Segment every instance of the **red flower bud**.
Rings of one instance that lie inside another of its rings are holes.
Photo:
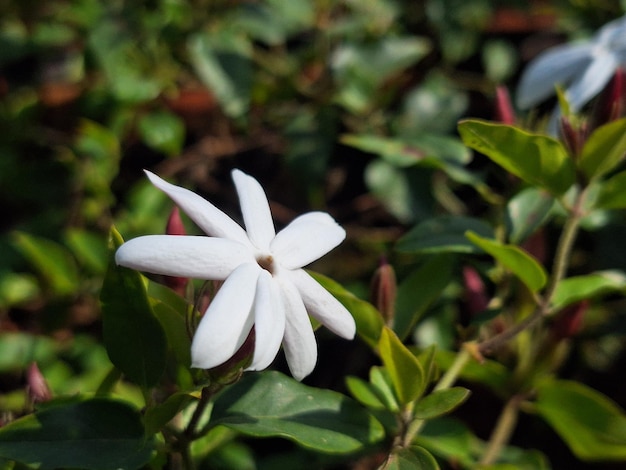
[[[371,291],[371,300],[373,304],[380,312],[385,320],[389,324],[392,322],[395,315],[395,305],[397,294],[397,282],[395,272],[392,266],[387,261],[383,256],[379,266],[375,272],[372,279],[370,293]]]
[[[516,117],[515,113],[510,97],[509,93],[507,88],[503,86],[498,86],[496,89],[496,107],[495,112],[496,116],[496,120],[504,124],[513,125],[516,121]]]
[[[464,294],[464,299],[470,315],[473,316],[487,309],[489,301],[485,291],[485,286],[482,279],[476,270],[468,265],[463,268],[463,279],[465,291]]]
[[[620,118],[624,115],[626,102],[626,95],[624,70],[618,67],[612,79],[600,94],[593,109],[591,119],[591,128],[594,129],[602,125]]]
[[[178,207],[175,206],[172,210],[168,219],[166,227],[166,235],[186,235],[186,231],[182,220],[180,214]],[[186,288],[189,278],[169,276],[163,276],[163,283],[180,295],[184,297],[186,292]]]
[[[589,307],[589,300],[585,300],[578,303],[570,305],[563,309],[558,315],[551,327],[551,333],[553,338],[557,341],[575,336],[581,329],[584,316]]]

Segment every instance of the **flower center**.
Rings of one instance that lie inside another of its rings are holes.
[[[256,258],[257,263],[264,269],[267,271],[271,274],[273,274],[274,270],[274,260],[272,256],[270,255],[261,255]]]

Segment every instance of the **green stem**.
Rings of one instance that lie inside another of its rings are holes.
[[[495,463],[502,449],[508,442],[517,423],[520,403],[523,399],[523,396],[515,395],[505,405],[499,417],[495,427],[491,435],[486,449],[481,459],[480,464],[486,466]]]

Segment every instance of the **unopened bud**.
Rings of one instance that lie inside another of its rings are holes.
[[[546,235],[544,229],[539,229],[528,237],[522,244],[522,248],[526,251],[541,263],[545,263],[547,256],[547,248]]]
[[[228,384],[237,381],[241,376],[243,372],[252,362],[254,353],[256,336],[254,327],[252,327],[246,339],[240,348],[236,351],[232,357],[222,364],[209,370],[209,373],[212,378],[222,384]]]
[[[557,341],[573,337],[580,331],[585,314],[589,307],[589,300],[583,300],[583,301],[568,306],[561,311],[552,325],[550,330],[553,338]]]
[[[580,156],[581,152],[589,134],[589,127],[587,123],[583,122],[578,125],[573,124],[569,117],[561,117],[560,124],[561,135],[564,142],[573,157],[576,159]]]
[[[489,300],[486,294],[485,286],[483,280],[475,269],[469,266],[465,266],[463,269],[463,281],[465,290],[464,295],[464,299],[470,316],[472,317],[486,310],[488,307]]]
[[[383,258],[373,276],[371,284],[371,300],[373,304],[379,311],[385,320],[387,324],[391,324],[395,315],[395,305],[397,294],[397,282],[395,272],[392,266]]]
[[[52,398],[52,394],[44,377],[43,376],[36,363],[32,362],[28,368],[26,373],[27,391],[32,403],[39,403],[48,401]]]
[[[624,115],[625,111],[626,92],[625,85],[625,73],[622,68],[618,68],[613,77],[604,89],[600,94],[593,109],[591,119],[591,128],[594,129],[602,125],[620,118]]]
[[[513,125],[516,121],[516,115],[511,101],[509,92],[507,88],[503,86],[498,86],[496,89],[496,107],[495,112],[496,116],[496,120],[504,124]]]
[[[175,206],[172,210],[168,219],[166,227],[166,235],[186,235],[186,231],[182,220],[180,214],[178,207]],[[186,292],[186,287],[188,282],[188,278],[171,276],[163,276],[163,283],[180,295],[184,297]]]

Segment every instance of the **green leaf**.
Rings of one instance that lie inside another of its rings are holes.
[[[27,274],[21,274],[10,272],[2,272],[0,275],[0,307],[5,308],[35,299],[40,293],[38,282],[34,276]]]
[[[114,468],[139,468],[149,461],[153,447],[152,441],[145,439],[144,432],[139,413],[122,402],[102,399],[92,399],[80,402],[46,407],[42,410],[14,421],[0,428],[0,457],[18,461],[26,464],[37,465],[42,469],[73,468],[100,470],[108,470]]]
[[[560,142],[548,136],[528,133],[513,126],[476,120],[466,120],[459,123],[458,128],[462,139],[467,146],[482,153],[506,170],[531,184],[543,187],[555,195],[560,195],[566,192],[575,181],[574,166],[566,150]]]
[[[575,455],[581,459],[593,461],[610,460],[626,460],[626,415],[616,404],[602,394],[578,382],[562,380],[545,380],[536,386],[537,398],[535,405],[537,411],[553,428],[566,443]]]
[[[612,293],[624,292],[626,289],[626,275],[619,271],[602,271],[586,275],[576,276],[564,279],[558,284],[552,299],[552,305],[553,309],[559,310],[573,303]]]
[[[436,460],[427,450],[422,447],[416,446],[412,446],[409,448],[394,448],[386,461],[380,468],[383,470],[439,470],[440,468]]]
[[[198,33],[191,36],[188,43],[188,50],[191,62],[199,77],[206,86],[212,90],[227,115],[234,118],[242,117],[248,111],[250,100],[252,81],[252,64],[251,60],[252,48],[248,39],[232,29],[223,29],[210,34]]]
[[[376,346],[379,340],[384,321],[380,313],[376,308],[369,303],[358,298],[334,280],[315,272],[307,271],[319,283],[342,303],[354,317],[359,336],[371,346]]]
[[[511,244],[519,244],[532,234],[549,220],[554,204],[554,198],[548,193],[538,188],[529,187],[521,191],[510,200],[507,206],[507,224],[509,233],[508,237]]]
[[[597,196],[593,206],[601,209],[621,209],[626,208],[626,171],[622,171],[609,178],[608,180],[601,182]]]
[[[366,407],[374,409],[386,409],[385,405],[381,400],[374,386],[363,380],[357,377],[349,376],[346,379],[346,385],[353,397]]]
[[[78,272],[75,261],[67,248],[53,241],[22,232],[15,232],[13,239],[15,246],[32,265],[44,279],[54,293],[59,296],[70,295],[77,291],[79,287],[79,279]]]
[[[138,272],[116,265],[115,260],[115,251],[123,242],[118,232],[112,227],[110,246],[110,263],[103,284],[101,292],[104,343],[112,363],[117,367],[131,380],[145,388],[151,387],[157,384],[165,369],[167,346],[166,336],[160,323],[154,316],[146,293],[146,289],[142,277]]]
[[[362,449],[364,445],[372,444],[384,438],[384,430],[381,424],[359,405],[349,398],[334,391],[318,389],[304,385],[278,372],[271,371],[260,373],[251,373],[219,395],[215,402],[211,417],[213,425],[224,425],[250,436],[261,437],[282,437],[293,441],[309,449],[327,453],[346,453]]]
[[[462,387],[455,387],[448,389],[435,391],[418,401],[413,412],[415,418],[425,420],[434,418],[450,412],[459,406],[469,397],[470,391]]]
[[[403,344],[392,330],[385,326],[382,332],[379,344],[379,353],[385,367],[389,373],[398,400],[401,405],[405,405],[419,398],[427,385],[424,370],[415,355]]]
[[[106,241],[106,237],[102,234],[79,229],[70,229],[65,233],[65,238],[68,245],[72,250],[74,254],[81,264],[95,273],[100,274],[105,272],[108,264],[108,253]]]
[[[547,275],[544,268],[529,254],[517,246],[502,244],[494,240],[490,240],[479,236],[471,231],[466,234],[468,239],[492,256],[501,264],[509,270],[523,282],[531,291],[535,292],[544,287],[547,281]]]
[[[493,228],[487,223],[480,219],[464,216],[444,215],[425,220],[417,225],[398,240],[396,250],[409,253],[437,253],[444,252],[467,253],[475,253],[479,252],[475,245],[468,241],[464,234],[469,230],[475,232],[484,237],[493,237]]]
[[[162,403],[155,406],[150,407],[145,410],[144,419],[143,419],[146,430],[146,435],[150,436],[160,431],[162,427],[172,420],[176,415],[192,401],[192,396],[184,392],[179,392],[171,395]]]
[[[427,421],[417,437],[415,442],[419,445],[424,447],[434,454],[443,457],[449,461],[455,461],[465,468],[474,468],[476,462],[473,454],[477,440],[471,431],[462,423],[458,420],[446,417],[442,417]]]
[[[465,364],[459,376],[463,380],[470,382],[482,384],[487,386],[492,390],[497,392],[503,389],[508,381],[510,375],[509,370],[505,366],[498,362],[486,359],[484,362],[471,361]],[[448,370],[455,360],[458,353],[456,352],[437,349],[435,353],[436,362],[442,370]]]
[[[185,136],[185,126],[183,122],[179,117],[172,113],[164,111],[159,111],[144,115],[139,119],[138,126],[139,131],[143,140],[148,146],[169,156],[173,156],[178,155],[181,151]]]
[[[374,366],[370,368],[369,379],[378,397],[389,411],[396,412],[399,410],[399,405],[393,389],[393,384],[389,372],[386,368],[378,366]]]
[[[429,258],[406,278],[402,281],[398,287],[396,303],[396,312],[393,324],[393,328],[400,338],[404,339],[409,335],[416,324],[429,307],[438,299],[442,292],[452,279],[452,273],[456,260],[453,256],[446,254],[439,254]]]
[[[16,373],[23,371],[27,368],[30,363],[35,362],[39,364],[43,362],[49,361],[57,355],[59,347],[56,342],[49,337],[41,335],[35,335],[19,332],[2,332],[0,335],[0,373],[5,373],[9,372]]]
[[[577,163],[578,167],[589,180],[601,177],[615,168],[623,159],[626,153],[626,118],[622,118],[597,128],[590,136],[585,143]]]

